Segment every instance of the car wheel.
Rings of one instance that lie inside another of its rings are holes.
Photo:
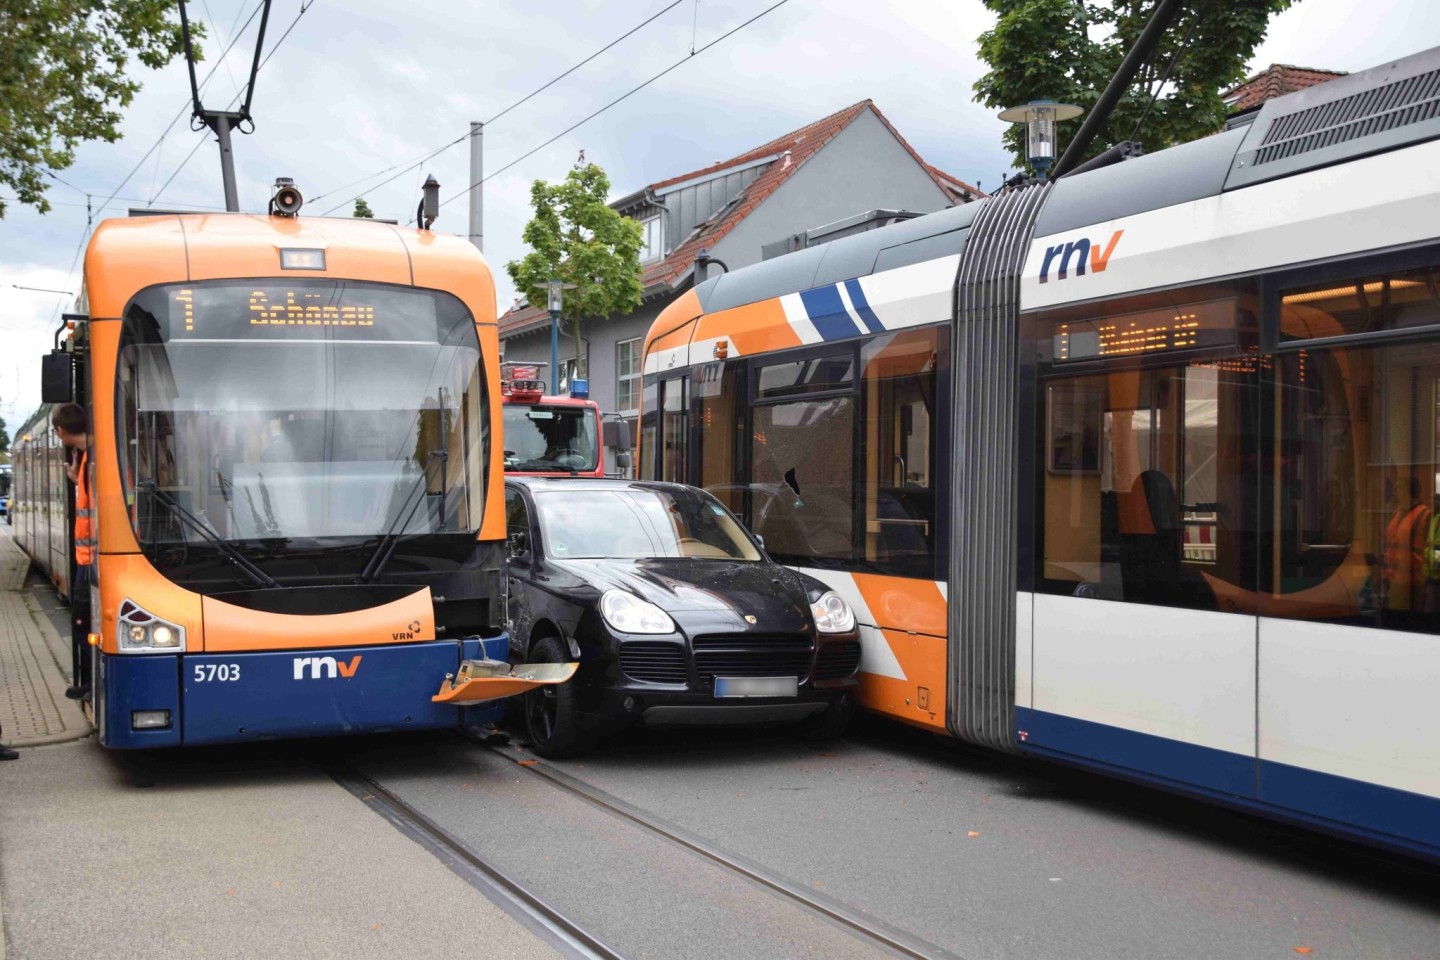
[[[584,729],[578,706],[573,679],[564,683],[541,686],[524,695],[525,721],[532,751],[544,758],[558,758],[575,756],[587,751],[594,741],[590,732]],[[562,641],[555,637],[545,637],[536,642],[529,655],[529,663],[553,663],[570,662],[571,656]]]
[[[857,704],[852,694],[847,693],[828,704],[825,710],[806,718],[799,723],[798,731],[801,737],[808,740],[819,741],[835,739],[843,735],[857,710]]]

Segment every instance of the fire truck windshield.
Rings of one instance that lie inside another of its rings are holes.
[[[503,408],[504,450],[505,470],[509,472],[538,473],[545,472],[582,472],[595,470],[598,463],[597,415],[592,407],[507,403]]]

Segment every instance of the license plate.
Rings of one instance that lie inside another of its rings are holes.
[[[798,692],[798,677],[741,678],[729,677],[716,677],[714,685],[714,696],[719,698],[768,697],[795,697]]]

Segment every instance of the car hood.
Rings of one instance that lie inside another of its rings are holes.
[[[683,558],[651,558],[634,560],[610,559],[570,560],[557,563],[578,578],[593,584],[598,590],[624,589],[672,614],[708,614],[705,619],[734,620],[737,627],[746,628],[746,616],[754,617],[756,625],[750,629],[795,631],[805,629],[810,623],[806,578],[775,563]]]

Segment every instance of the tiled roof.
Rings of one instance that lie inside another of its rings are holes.
[[[1265,70],[1251,77],[1245,82],[1222,93],[1222,99],[1229,101],[1238,96],[1235,102],[1229,104],[1229,113],[1242,112],[1259,106],[1269,100],[1346,75],[1343,71],[1322,70],[1283,64],[1274,64]]]
[[[700,178],[780,154],[784,157],[771,163],[728,204],[702,223],[664,258],[644,267],[642,281],[647,292],[674,285],[688,274],[700,249],[713,248],[761,203],[771,195],[803,165],[863,113],[869,109],[924,170],[953,204],[963,201],[967,191],[973,199],[986,196],[980,190],[926,163],[868,98],[821,119],[722,162],[648,185],[652,191],[693,179]],[[509,310],[500,318],[499,331],[502,336],[537,326],[548,318],[548,312],[532,306]]]
[[[987,193],[927,163],[925,168],[955,202],[967,202],[988,197]]]

